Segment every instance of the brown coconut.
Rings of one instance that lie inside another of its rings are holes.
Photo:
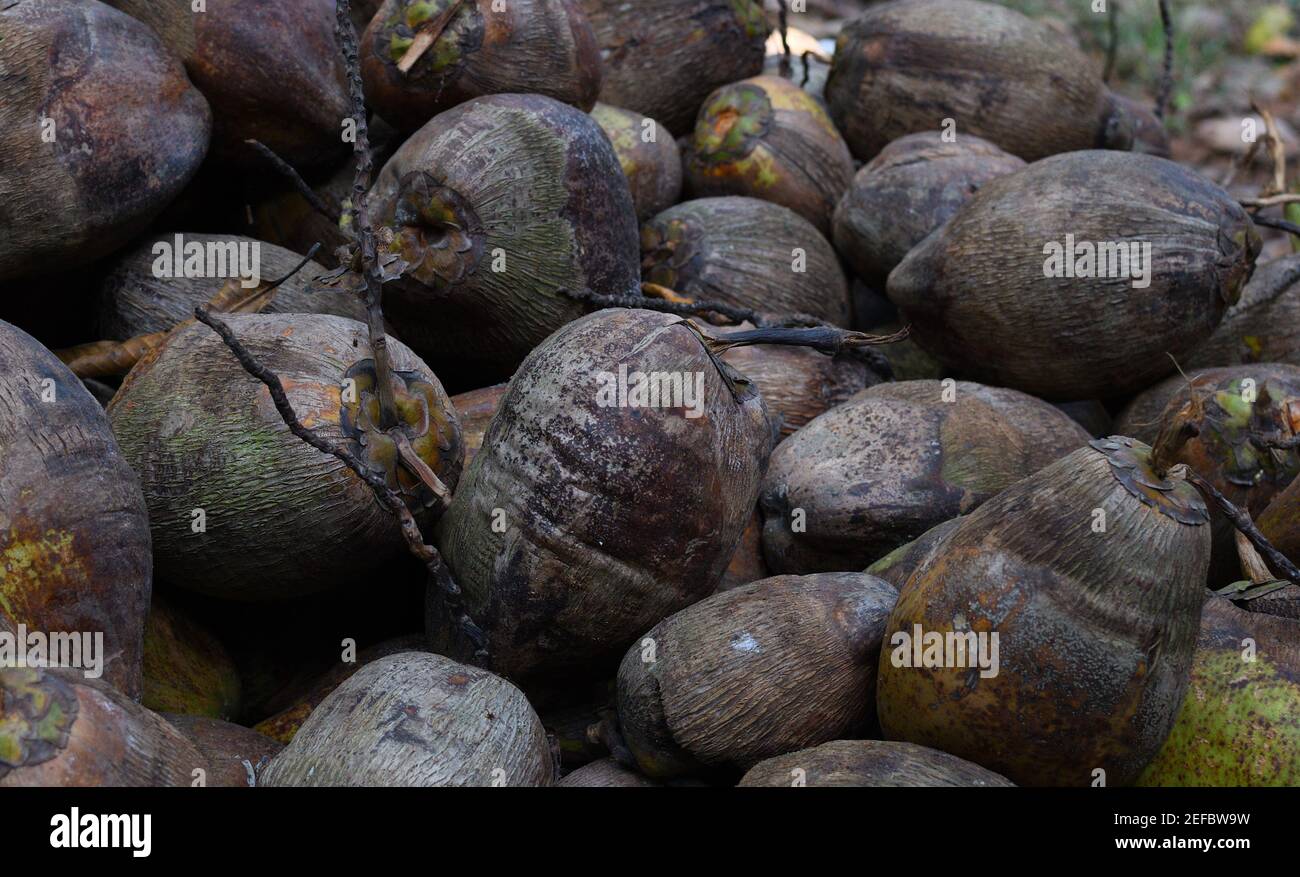
[[[854,169],[849,150],[820,102],[790,81],[776,76],[763,75],[727,85],[711,94],[700,109],[684,165],[689,194],[694,198],[730,195],[752,196],[791,208],[829,237],[833,211],[852,180]]]
[[[203,324],[194,323],[176,331],[132,370],[108,410],[127,461],[143,478],[160,577],[182,588],[229,599],[252,600],[280,599],[362,584],[379,564],[406,551],[397,522],[352,470],[291,435],[261,382],[247,374],[217,334]],[[435,502],[432,493],[398,465],[394,441],[377,427],[378,400],[366,326],[331,315],[260,315],[226,316],[233,334],[268,368],[280,377],[300,421],[332,441],[342,442],[373,467],[421,514]],[[400,426],[415,450],[449,488],[455,488],[463,454],[455,413],[437,377],[405,346],[389,338]]]
[[[184,69],[147,26],[95,0],[17,0],[0,7],[0,43],[5,47],[0,89],[0,191],[6,193],[0,211],[0,282],[59,272],[89,263],[117,249],[143,230],[189,182],[207,153],[212,124],[208,104],[188,80]]]
[[[235,663],[218,638],[184,609],[156,593],[145,625],[143,655],[143,706],[160,713],[179,714],[229,720],[237,717],[240,705],[240,680]]]
[[[874,678],[884,625],[898,595],[894,588],[881,580],[859,573],[832,573],[801,577],[781,576],[756,582],[706,599],[667,618],[635,642],[624,657],[618,676],[618,713],[621,732],[642,773],[660,779],[700,773],[710,768],[748,768],[760,760],[854,734],[871,722]]]
[[[738,784],[743,787],[1008,787],[1014,785],[1004,777],[944,752],[903,742],[868,740],[839,740],[765,760],[749,770]]]
[[[1273,260],[1260,265],[1242,293],[1239,301],[1227,311],[1219,327],[1209,339],[1190,353],[1184,365],[1188,370],[1266,362],[1300,365],[1300,254]]]
[[[876,385],[823,415],[777,447],[763,482],[764,550],[769,568],[780,574],[862,569],[942,522],[969,512],[1010,485],[1087,443],[1089,436],[1063,413],[1036,399],[1015,391],[964,383],[912,381]]]
[[[607,758],[593,762],[574,770],[556,784],[562,787],[656,787],[661,784],[651,780],[634,771],[620,765],[612,759]]]
[[[149,521],[139,479],[124,456],[99,403],[55,356],[22,331],[0,320],[0,372],[6,376],[0,398],[0,621],[16,634],[20,625],[39,633],[103,633],[104,678],[134,700],[140,698],[143,632],[152,588],[152,562]]]
[[[480,669],[429,653],[409,652],[388,657],[364,666],[321,703],[287,747],[269,765],[258,780],[262,786],[547,786],[553,784],[555,769],[544,728],[523,694],[509,682]]]
[[[642,280],[663,286],[700,301],[714,301],[776,315],[803,314],[838,325],[847,325],[850,317],[848,286],[834,249],[812,224],[786,207],[755,198],[732,196],[691,200],[664,211],[645,224],[641,229]]]
[[[742,378],[728,377],[697,334],[678,317],[646,310],[598,311],[565,327],[530,355],[516,375],[437,532],[437,544],[465,594],[466,608],[487,633],[494,669],[513,678],[554,676],[564,672],[589,672],[616,660],[638,636],[663,618],[713,592],[754,508],[773,433],[760,397]],[[610,394],[623,367],[629,373],[680,374],[704,391],[693,408],[616,404],[648,401]],[[436,651],[452,646],[439,593],[431,592],[428,626]]]
[[[457,413],[461,428],[466,468],[470,464],[482,446],[486,431],[508,389],[508,384],[500,384],[459,394],[451,397],[451,402]]]
[[[1252,221],[1231,196],[1199,174],[1167,160],[1133,153],[1090,151],[1052,157],[986,184],[948,223],[914,249],[889,277],[888,291],[919,344],[946,365],[971,378],[1061,401],[1116,396],[1142,389],[1174,370],[1174,361],[1209,338],[1250,277],[1262,243]],[[1127,245],[1150,248],[1145,280],[1133,278],[1136,266],[1111,265],[1111,256]],[[1070,257],[1067,243],[1104,245],[1109,271],[1087,266],[1086,249]],[[1063,276],[1067,264],[1077,276]]]
[[[1152,470],[1150,448],[1130,439],[1098,440],[1004,491],[961,520],[905,582],[888,628],[881,658],[877,700],[879,718],[886,737],[934,747],[993,769],[1020,785],[1130,785],[1153,758],[1172,727],[1187,686],[1210,555],[1209,514],[1201,497],[1186,480]],[[983,662],[971,655],[983,635]]]
[[[599,103],[590,112],[610,140],[629,184],[638,220],[645,221],[676,203],[682,195],[683,175],[681,154],[669,131],[654,120],[635,112]]]
[[[196,747],[209,766],[203,785],[210,787],[256,787],[258,773],[284,748],[282,744],[248,728],[206,716],[163,714],[164,718]]]

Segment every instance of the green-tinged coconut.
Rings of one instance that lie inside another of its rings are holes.
[[[84,678],[81,671],[26,668],[0,668],[0,787],[60,786],[64,787],[190,786],[198,771],[207,771],[208,765],[201,753],[167,721],[128,698],[114,687]]]
[[[676,291],[700,301],[714,301],[776,315],[804,314],[838,325],[848,325],[850,312],[847,282],[833,248],[811,223],[786,207],[755,198],[732,196],[691,200],[664,211],[645,224],[641,229],[642,279]]]
[[[1029,161],[1054,154],[1103,146],[1108,131],[1129,128],[1107,123],[1116,108],[1093,62],[1068,38],[1047,25],[1001,5],[973,0],[901,0],[875,5],[841,31],[824,93],[831,113],[857,158],[868,161],[891,141],[908,134],[942,129],[951,119],[958,134],[976,134]]]
[[[786,206],[804,217],[826,235],[830,234],[832,213],[853,177],[853,163],[846,144],[820,103],[792,82],[779,77],[763,75],[727,85],[712,93],[701,107],[685,161],[686,182],[692,198],[731,195],[751,196]]]
[[[885,625],[898,594],[891,585],[861,573],[832,573],[808,576],[778,576],[712,596],[665,619],[634,643],[623,659],[618,676],[618,713],[621,732],[642,773],[653,778],[669,778],[719,769],[746,769],[761,760],[861,732],[871,721],[874,679]]]
[[[120,449],[101,406],[62,363],[34,339],[8,323],[0,322],[0,374],[4,375],[0,401],[0,620],[16,637],[20,624],[33,634],[72,634],[80,644],[86,635],[102,634],[103,677],[133,699],[140,698],[143,632],[152,588],[152,567],[149,521],[140,482]],[[0,654],[0,665],[16,663]]]
[[[308,445],[288,431],[262,382],[247,374],[217,334],[200,323],[176,330],[133,369],[109,408],[109,417],[126,457],[141,478],[149,508],[159,578],[185,589],[229,599],[260,600],[285,598],[367,583],[376,566],[406,550],[396,520],[376,500],[371,488],[340,461]],[[379,403],[366,326],[336,315],[228,315],[225,322],[253,355],[280,378],[301,423],[333,441],[342,443],[387,478],[417,512],[433,504],[433,494],[398,464],[396,442],[378,426]],[[398,422],[416,452],[449,488],[455,488],[463,454],[456,415],[439,381],[406,346],[389,339]]]
[[[944,752],[903,742],[868,740],[840,740],[772,758],[755,765],[738,784],[743,787],[1008,787],[1014,785],[1004,777]]]
[[[733,348],[722,355],[722,359],[746,377],[758,388],[771,415],[781,417],[781,434],[784,438],[794,433],[820,414],[844,402],[861,390],[880,383],[882,379],[860,358],[848,353],[831,357],[805,347],[759,345]],[[749,323],[734,328],[710,327],[710,334],[722,338],[735,333],[754,329]]]
[[[1223,787],[1300,785],[1300,622],[1245,612],[1218,598],[1205,604],[1188,689],[1176,721],[1160,752],[1139,779],[1138,785]]]
[[[228,720],[239,714],[240,682],[235,664],[219,640],[182,609],[155,593],[145,627],[143,653],[143,705],[153,711]]]
[[[1227,193],[1197,173],[1161,158],[1131,153],[1088,151],[1053,157],[988,183],[944,226],[914,249],[890,276],[887,290],[919,344],[948,366],[978,381],[1017,388],[1056,401],[1116,396],[1143,389],[1175,369],[1170,356],[1181,357],[1209,338],[1250,277],[1262,243],[1248,215]]]
[[[589,111],[595,103],[601,81],[601,63],[594,33],[576,0],[467,0],[385,0],[360,41],[360,62],[368,105],[399,128],[413,132],[439,113],[475,97],[504,93],[539,93]]]
[[[696,333],[678,317],[647,310],[600,310],[569,325],[533,352],[517,373],[437,532],[438,546],[464,592],[466,608],[487,633],[493,668],[513,678],[553,677],[564,671],[594,671],[615,661],[637,637],[665,617],[710,594],[722,576],[752,512],[773,435],[761,398],[742,377],[726,375]],[[439,592],[432,591],[428,625],[436,651],[452,647]]]
[[[759,0],[580,0],[597,38],[604,71],[600,100],[663,121],[675,136],[688,131],[702,102],[714,89],[761,72],[769,26]]]
[[[628,186],[610,142],[588,114],[541,95],[495,95],[469,101],[436,117],[402,146],[381,173],[370,195],[370,209],[384,231],[395,235],[388,249],[409,264],[400,280],[385,288],[385,311],[403,339],[422,355],[453,359],[480,369],[480,378],[507,378],[532,348],[557,329],[585,312],[582,305],[562,294],[561,290],[616,295],[637,294],[637,221]]]
[[[660,784],[643,776],[636,772],[620,765],[612,759],[602,759],[579,768],[570,773],[556,784],[562,787],[656,787]]]
[[[889,144],[856,174],[834,211],[834,245],[860,278],[875,288],[884,289],[888,275],[916,245],[945,223],[984,183],[1024,168],[1024,161],[983,139],[968,134],[948,143],[937,130],[908,135]]]
[[[644,221],[678,202],[682,192],[683,182],[682,158],[676,143],[668,130],[655,121],[638,113],[605,104],[597,104],[590,112],[610,140],[629,184],[638,219]]]
[[[258,774],[283,748],[283,744],[245,727],[217,719],[203,716],[164,714],[164,718],[194,744],[209,766],[202,785],[209,787],[256,787]]]
[[[1239,301],[1227,311],[1219,327],[1209,339],[1189,354],[1184,368],[1204,368],[1271,362],[1300,365],[1300,254],[1273,260],[1260,265],[1242,293]]]
[[[500,384],[451,396],[451,402],[457,413],[461,428],[465,459],[464,464],[467,468],[482,446],[486,431],[508,389],[508,384]]]
[[[964,383],[913,381],[878,384],[817,418],[776,448],[762,485],[761,504],[764,517],[764,551],[769,569],[780,574],[862,569],[944,521],[969,512],[1014,483],[1087,443],[1089,435],[1050,405],[1015,391]]]
[[[335,35],[335,0],[206,0],[205,10],[194,10],[191,0],[109,0],[111,4],[151,25],[170,49],[183,60],[190,77],[212,107],[213,121],[213,160],[239,169],[270,171],[266,159],[245,142],[257,139],[299,169],[324,169],[344,159],[353,147],[344,138],[343,120],[352,114],[344,63]]]
[[[195,306],[205,304],[232,278],[240,278],[250,289],[259,283],[278,280],[297,268],[303,257],[277,246],[237,235],[167,234],[150,238],[115,261],[98,290],[98,327],[102,338],[117,340],[169,330],[193,316]],[[357,297],[340,289],[314,283],[325,268],[312,261],[277,287],[264,313],[329,313],[364,321],[366,312]]]
[[[383,658],[360,669],[320,704],[287,747],[273,760],[258,780],[262,786],[545,786],[553,784],[555,768],[544,728],[523,694],[507,681],[480,669],[429,653],[409,652]]]
[[[207,154],[212,118],[205,98],[192,86],[181,65],[147,26],[95,0],[16,0],[0,9],[0,154],[5,157],[0,169],[0,227],[0,282],[54,273],[89,263],[115,250],[142,231],[188,183]]]
[[[1102,778],[1108,787],[1131,784],[1156,754],[1173,724],[1187,686],[1210,555],[1209,514],[1199,493],[1175,473],[1166,477],[1152,469],[1150,448],[1130,439],[1098,440],[1011,487],[961,520],[906,580],[890,621],[881,657],[877,701],[879,718],[886,737],[937,748],[994,770],[1021,785],[1089,786]]]

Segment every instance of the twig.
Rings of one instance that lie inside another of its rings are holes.
[[[1300,236],[1300,226],[1284,220],[1263,216],[1256,215],[1251,218],[1256,225],[1279,230],[1287,232],[1293,235]]]
[[[380,406],[379,427],[385,431],[397,424],[391,358],[387,344],[382,306],[382,282],[379,275],[376,239],[369,220],[367,196],[373,170],[373,159],[369,146],[369,135],[363,85],[360,70],[357,36],[350,15],[350,0],[336,0],[336,38],[345,61],[353,116],[356,126],[354,149],[356,165],[349,216],[358,243],[361,273],[366,283],[363,294]]]
[[[394,430],[387,434],[393,438],[402,464],[424,484],[435,496],[441,509],[445,511],[451,500],[451,492],[437,475],[419,455],[412,446],[408,437],[400,430]]]
[[[1238,531],[1235,535],[1235,542],[1242,573],[1248,578],[1253,585],[1265,584],[1275,580],[1271,572],[1265,563],[1244,533]]]
[[[1290,193],[1284,193],[1266,197],[1238,199],[1238,203],[1245,208],[1258,209],[1287,205],[1300,202],[1300,194]]]
[[[337,225],[340,219],[340,213],[326,205],[300,175],[295,168],[264,144],[255,139],[249,139],[244,142],[260,153],[278,172],[292,183],[297,191],[313,209]]]
[[[1110,0],[1108,7],[1108,44],[1103,79],[1105,83],[1109,84],[1113,76],[1117,58],[1119,36],[1117,0]]]
[[[1162,78],[1154,112],[1158,120],[1164,120],[1167,107],[1173,88],[1174,34],[1174,28],[1168,0],[1159,0],[1159,5],[1165,41],[1165,46]]]
[[[1278,570],[1285,578],[1294,583],[1300,583],[1300,570],[1288,558],[1275,548],[1253,523],[1248,513],[1237,507],[1215,487],[1193,469],[1185,465],[1180,467],[1186,479],[1217,504],[1222,512],[1264,557],[1273,569]]]
[[[801,59],[803,72],[803,76],[800,85],[801,88],[806,87],[810,78],[810,59],[813,55],[812,50],[804,50],[801,55]]]
[[[777,25],[781,30],[781,64],[779,68],[782,77],[788,80],[793,72],[790,62],[790,43],[789,30],[790,24],[788,20],[790,16],[790,10],[786,0],[776,0],[777,14]]]
[[[1260,448],[1286,451],[1300,449],[1300,435],[1284,436],[1277,434],[1270,435],[1252,435],[1250,441]]]
[[[1266,129],[1266,136],[1273,173],[1270,181],[1259,193],[1260,197],[1272,197],[1286,192],[1286,152],[1285,145],[1275,118],[1271,112],[1252,102],[1252,109],[1263,119]]]
[[[227,324],[207,311],[202,305],[195,308],[195,318],[215,331],[234,355],[246,372],[263,383],[267,387],[276,410],[293,435],[314,448],[339,460],[368,485],[381,505],[398,519],[402,535],[410,553],[420,560],[442,592],[450,614],[461,631],[474,647],[476,660],[487,662],[486,637],[464,608],[461,589],[452,577],[436,548],[426,543],[410,510],[400,495],[390,488],[383,477],[369,468],[348,449],[325,438],[302,424],[288,399],[281,381],[277,375],[257,360],[235,336]]]
[[[464,0],[457,0],[437,15],[423,24],[416,33],[412,43],[397,64],[397,69],[404,75],[408,74],[421,57],[435,44],[451,20],[463,4]]]

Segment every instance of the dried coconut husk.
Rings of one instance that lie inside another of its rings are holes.
[[[18,624],[40,633],[103,633],[104,678],[134,700],[141,694],[142,637],[153,581],[149,521],[140,482],[121,450],[100,405],[59,359],[24,332],[0,320],[0,371],[4,376],[4,390],[0,395],[0,622],[16,635]]]
[[[1037,399],[1009,390],[956,382],[951,398],[938,380],[877,384],[823,415],[777,447],[763,482],[761,505],[764,517],[764,551],[769,569],[779,573],[803,573],[861,569],[942,522],[971,511],[1007,487],[1087,443],[1089,436],[1065,415]]]
[[[971,378],[1023,390],[1053,401],[1121,396],[1144,388],[1175,369],[1170,356],[1181,357],[1209,338],[1250,277],[1262,243],[1252,221],[1231,196],[1199,174],[1164,159],[1131,153],[1088,151],[1049,158],[984,185],[948,223],[913,250],[889,277],[888,291],[919,344],[946,365]],[[1135,289],[1133,277],[1047,277],[1053,243],[1064,251],[1069,234],[1077,244],[1148,245],[1151,249],[1149,287]]]
[[[513,0],[505,4],[494,0],[385,0],[360,39],[360,62],[368,105],[403,130],[414,131],[439,113],[474,97],[504,93],[539,93],[589,111],[595,103],[601,82],[601,63],[594,33],[577,0]]]
[[[858,159],[870,160],[889,142],[907,134],[938,130],[947,118],[955,120],[958,134],[974,134],[1030,161],[1056,154],[1101,146],[1109,130],[1108,115],[1116,109],[1094,64],[1072,41],[1049,26],[1001,5],[971,0],[903,0],[875,5],[841,31],[824,93],[832,115]]]
[[[156,712],[189,715],[228,720],[238,716],[240,702],[240,679],[234,661],[216,636],[184,610],[159,594],[155,594],[145,626],[143,646],[143,705]]]
[[[0,239],[0,283],[66,270],[90,263],[116,249],[141,232],[189,182],[207,153],[212,116],[202,95],[190,84],[181,65],[147,26],[95,0],[16,0],[0,8],[0,44],[5,45],[4,75],[0,80],[0,189],[6,193],[0,220],[6,231]]]
[[[638,219],[643,222],[678,202],[683,189],[683,171],[681,154],[669,131],[654,120],[632,111],[598,102],[590,113],[610,140],[629,185]]]
[[[189,77],[208,100],[214,116],[212,158],[221,164],[246,171],[266,171],[266,159],[245,142],[256,138],[299,170],[328,169],[349,154],[352,145],[343,139],[343,120],[351,115],[344,63],[335,35],[335,0],[207,0],[205,11],[193,10],[191,0],[112,0],[111,4],[155,27],[166,46],[184,61]]]
[[[740,781],[740,787],[1009,787],[1014,785],[1005,778],[972,763],[940,751],[902,742],[870,740],[840,740],[772,758],[755,765]]]
[[[905,136],[887,145],[877,156],[859,170],[835,208],[833,220],[834,245],[860,278],[874,287],[883,289],[889,274],[915,246],[950,219],[984,183],[1026,167],[1023,160],[972,134],[961,135],[955,142],[946,142],[937,130]]]
[[[561,290],[619,295],[638,295],[636,216],[628,186],[609,141],[590,115],[541,95],[495,95],[471,100],[438,116],[404,143],[382,171],[370,194],[370,207],[383,232],[395,235],[387,249],[409,264],[400,280],[385,287],[385,311],[400,337],[420,353],[478,369],[480,381],[507,378],[529,352],[555,330],[584,313],[582,305],[562,294]]]
[[[451,397],[451,402],[457,413],[460,424],[465,455],[465,464],[467,468],[482,446],[486,431],[508,389],[505,383],[458,394]]]
[[[570,773],[556,784],[562,787],[656,787],[660,784],[620,765],[612,759],[602,759],[579,768]]]
[[[367,583],[376,566],[406,551],[393,515],[376,502],[371,488],[336,459],[300,441],[284,424],[262,382],[247,374],[217,334],[197,322],[174,332],[132,370],[108,410],[126,459],[141,476],[149,508],[159,577],[181,588],[228,599],[249,600],[281,599]],[[331,315],[227,315],[226,323],[251,353],[280,377],[300,421],[378,468],[418,513],[434,505],[435,496],[399,465],[394,440],[377,427],[379,405],[366,325]],[[416,452],[449,489],[455,486],[463,459],[455,411],[437,378],[406,346],[389,339],[399,424]],[[195,509],[204,509],[205,532],[195,533]]]
[[[82,678],[80,671],[25,668],[0,668],[0,767],[0,787],[58,786],[65,787],[190,786],[196,771],[208,769],[208,763],[188,739],[158,715],[139,705],[111,686]]]
[[[618,678],[618,713],[621,732],[642,773],[663,780],[723,768],[747,768],[766,758],[846,736],[862,730],[871,720],[874,680],[884,626],[898,593],[884,581],[859,573],[831,573],[803,577],[783,576],[756,582],[706,599],[667,618],[634,643],[622,661]]]
[[[771,577],[763,555],[762,538],[763,527],[761,514],[756,508],[748,522],[723,576],[715,589],[715,593],[731,590],[742,585]]]
[[[755,198],[731,196],[688,201],[664,211],[641,227],[641,279],[676,291],[698,301],[714,301],[777,315],[801,313],[837,325],[848,326],[850,311],[847,282],[833,248],[812,224],[788,208]],[[794,270],[801,255],[803,271]]]
[[[164,718],[194,744],[209,766],[203,785],[210,787],[255,787],[258,772],[284,748],[282,744],[248,728],[206,716],[163,714]]]
[[[765,42],[770,29],[761,3],[756,0],[581,0],[599,44],[604,72],[599,100],[663,121],[675,136],[688,131],[702,102],[715,88],[760,73],[763,64]]]
[[[788,207],[812,223],[824,235],[830,236],[832,213],[853,178],[854,169],[849,150],[820,103],[790,81],[779,77],[763,75],[727,85],[712,93],[700,109],[685,162],[686,185],[692,198],[732,195],[755,197]]]
[[[98,331],[102,338],[123,341],[137,336],[166,331],[193,317],[194,307],[207,303],[227,280],[221,277],[159,277],[155,263],[165,258],[170,272],[174,266],[169,256],[157,256],[154,247],[163,244],[174,248],[176,235],[166,234],[152,237],[114,261],[98,290]],[[344,291],[315,283],[325,269],[319,263],[309,262],[278,286],[264,313],[327,313],[365,321],[365,311],[358,298]],[[239,235],[182,234],[185,244],[219,245],[229,249],[243,245],[258,247],[260,280],[268,283],[288,275],[303,261],[303,257],[280,247]],[[239,275],[237,259],[227,268],[230,278]]]
[[[1098,440],[1011,487],[961,520],[907,580],[887,629],[878,684],[877,708],[885,736],[934,747],[976,762],[1022,785],[1091,786],[1102,769],[1108,786],[1130,785],[1155,755],[1170,730],[1186,690],[1210,557],[1209,513],[1196,489],[1176,474],[1164,479],[1150,467],[1150,448],[1129,439]],[[960,666],[903,666],[914,645],[896,635],[914,636],[918,624],[923,634],[999,634],[998,671],[990,679],[957,654],[941,662]]]
[[[1294,786],[1300,783],[1300,622],[1242,611],[1217,597],[1205,603],[1188,689],[1175,723],[1162,748],[1140,778],[1138,785],[1215,787]]]
[[[678,317],[656,312],[620,309],[599,311],[570,324],[536,349],[519,369],[437,532],[437,544],[465,594],[465,606],[487,634],[494,669],[515,678],[557,677],[566,673],[593,672],[616,660],[639,635],[666,616],[713,592],[755,506],[760,478],[773,435],[762,400],[747,382],[727,379],[699,336]],[[619,407],[599,393],[601,372],[616,377],[625,366],[628,373],[700,375],[704,391],[700,417],[688,417],[682,407]],[[453,647],[439,592],[431,592],[427,625],[435,651]]]
[[[268,766],[258,781],[264,786],[545,786],[553,784],[555,769],[544,728],[523,694],[508,682],[481,669],[428,653],[406,652],[365,665],[320,704],[290,743]]]
[[[1227,311],[1219,327],[1209,339],[1190,353],[1184,366],[1188,369],[1245,365],[1260,362],[1272,362],[1300,365],[1300,254],[1273,260],[1260,265],[1242,293],[1239,301]]]

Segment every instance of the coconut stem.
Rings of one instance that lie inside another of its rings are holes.
[[[1252,217],[1253,222],[1257,225],[1284,231],[1296,236],[1300,236],[1300,226],[1284,220],[1261,216],[1256,215]]]
[[[1103,77],[1104,83],[1109,84],[1113,76],[1116,63],[1119,38],[1118,15],[1118,8],[1116,4],[1116,0],[1112,0],[1108,7],[1108,41],[1106,61]]]
[[[330,209],[300,175],[295,168],[264,144],[254,138],[243,141],[262,155],[278,172],[292,183],[297,191],[313,209],[337,225],[341,217],[338,211]]]
[[[1173,88],[1174,36],[1174,28],[1168,0],[1159,0],[1159,6],[1164,34],[1165,44],[1162,79],[1154,111],[1158,120],[1164,120],[1167,107]]]
[[[1251,436],[1251,442],[1262,449],[1287,451],[1300,449],[1300,435],[1294,435],[1286,437],[1276,434]]]
[[[778,10],[778,26],[783,48],[783,52],[779,67],[779,72],[783,78],[789,79],[792,75],[791,50],[788,39],[788,5],[787,0],[777,0]]]
[[[1200,490],[1208,498],[1213,499],[1223,513],[1231,522],[1270,563],[1272,569],[1278,570],[1287,579],[1293,583],[1300,583],[1300,569],[1272,545],[1270,541],[1255,526],[1249,514],[1232,503],[1220,491],[1194,470],[1187,466],[1181,466],[1184,478]]]
[[[266,386],[277,411],[290,431],[301,440],[314,448],[339,460],[370,487],[379,503],[398,519],[402,535],[409,551],[424,564],[429,574],[443,593],[447,609],[460,631],[474,648],[474,663],[487,668],[489,657],[484,634],[463,606],[461,590],[435,547],[426,543],[412,514],[400,495],[389,487],[385,479],[370,469],[346,448],[327,439],[302,424],[288,399],[279,377],[253,356],[223,321],[209,313],[202,305],[195,308],[195,318],[215,331],[247,372]],[[346,0],[342,0],[340,6],[346,8]]]
[[[890,335],[880,336],[824,325],[809,328],[769,327],[734,333],[718,339],[701,331],[707,343],[715,353],[722,353],[732,348],[762,344],[784,346],[807,347],[829,356],[835,356],[847,351],[900,342],[909,336],[910,330],[906,328]]]
[[[424,24],[416,33],[411,45],[397,64],[397,70],[406,76],[418,61],[437,41],[451,20],[463,4],[464,0],[456,0],[450,6]]]
[[[373,170],[373,159],[369,146],[367,115],[360,69],[357,36],[350,15],[350,0],[336,0],[336,38],[345,61],[356,134],[354,149],[356,165],[349,216],[359,245],[360,267],[365,283],[363,294],[380,406],[379,423],[380,430],[387,431],[397,424],[391,357],[388,349],[382,307],[382,282],[379,272],[375,234],[369,220],[367,196]]]

